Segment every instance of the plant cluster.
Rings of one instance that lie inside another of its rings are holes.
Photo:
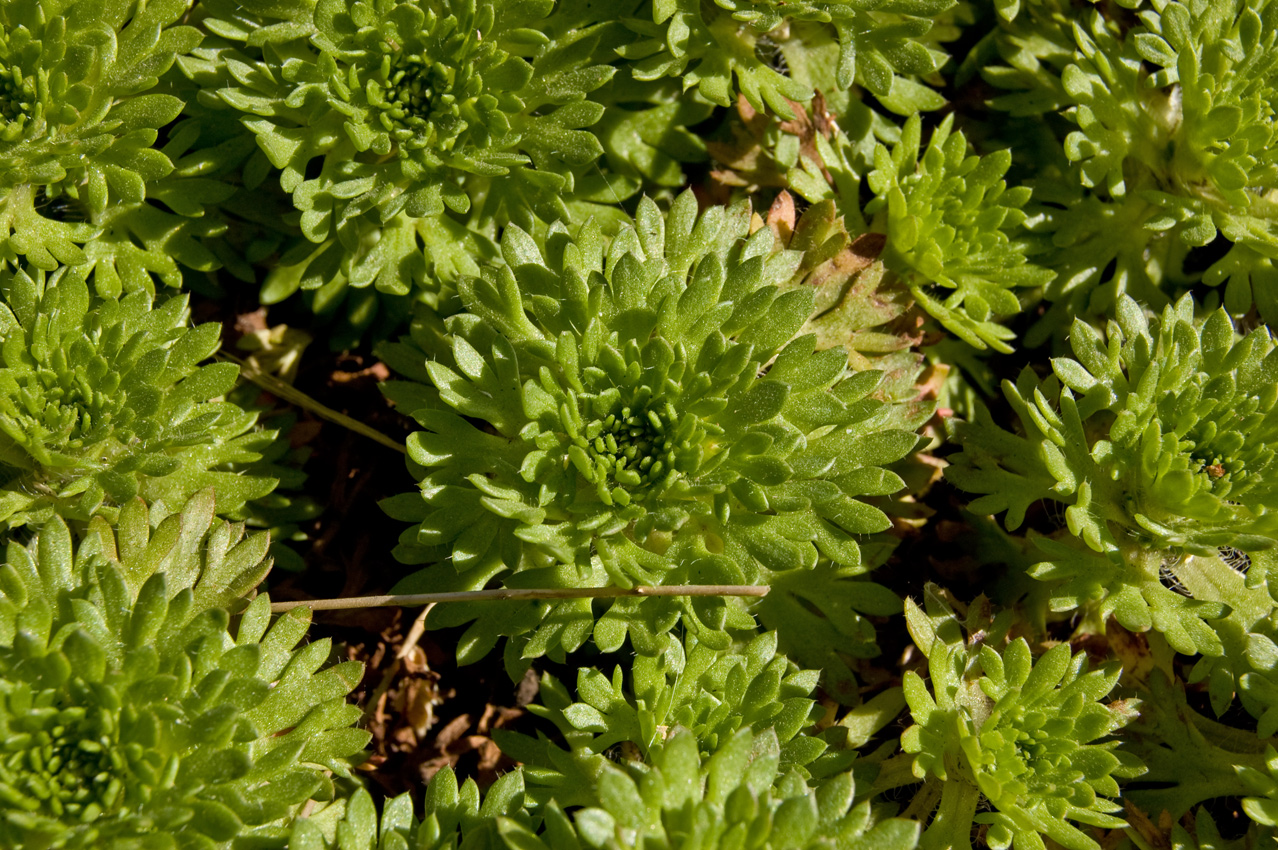
[[[275,832],[310,799],[332,799],[330,772],[349,773],[345,760],[362,749],[368,734],[350,727],[360,713],[344,699],[360,677],[360,664],[352,663],[317,672],[329,655],[325,640],[298,649],[310,618],[302,611],[270,623],[268,596],[241,604],[270,568],[266,536],[214,519],[213,491],[202,491],[173,515],[137,499],[122,507],[116,528],[99,516],[78,536],[58,516],[46,523],[28,545],[8,544],[0,608],[0,730],[5,740],[0,768],[0,838],[7,846],[72,848],[146,846],[204,848]],[[228,606],[243,607],[236,630],[228,629]]]
[[[1278,837],[1278,581],[1278,3],[1273,0],[993,0],[12,0],[0,5],[0,716],[0,845],[28,848],[330,848],[1032,850],[1253,850]],[[341,594],[445,594],[421,614],[312,619],[305,603]],[[468,720],[448,702],[484,703],[479,772],[448,749]],[[440,654],[480,673],[441,685]],[[370,454],[371,438],[402,453],[408,470]],[[520,683],[515,708],[494,703],[502,679]]]

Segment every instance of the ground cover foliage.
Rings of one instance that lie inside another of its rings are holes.
[[[1261,0],[894,0],[606,0],[9,0],[0,9],[0,846],[27,848],[335,848],[1015,850],[1252,850],[1278,840],[1278,508],[1278,3]],[[273,601],[502,589],[554,589],[552,598],[453,601],[428,607],[271,612]],[[662,595],[590,595],[640,587]]]

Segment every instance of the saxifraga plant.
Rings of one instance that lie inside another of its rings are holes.
[[[874,151],[874,168],[866,179],[876,198],[864,207],[873,228],[887,234],[884,264],[901,276],[918,302],[950,332],[975,348],[1009,352],[1015,332],[998,324],[996,319],[1016,315],[1022,308],[1015,290],[1039,287],[1053,279],[1053,272],[1026,260],[1030,249],[1023,208],[1032,193],[1025,185],[1008,188],[1004,179],[1013,159],[1007,148],[981,156],[970,154],[965,134],[953,131],[953,116],[948,116],[933,132],[925,149],[921,149],[921,122],[917,114],[907,120],[899,141],[891,150],[880,144]]]
[[[783,123],[738,107],[743,119],[732,143],[711,143],[710,150],[730,168],[715,173],[726,185],[782,184],[812,203],[832,202],[850,234],[882,233],[885,237],[881,260],[924,309],[953,334],[974,348],[1010,352],[1017,333],[998,322],[1022,311],[1020,290],[1028,301],[1055,275],[1029,258],[1039,249],[1025,224],[1031,192],[1027,186],[1008,186],[1005,178],[1013,160],[1009,148],[976,156],[963,132],[954,130],[953,116],[946,116],[923,146],[921,118],[916,114],[906,121],[893,145],[875,141],[884,131],[876,115],[858,115],[846,128],[824,116],[819,123],[809,115]],[[862,208],[862,183],[866,183],[875,196]]]
[[[892,494],[903,486],[899,476],[883,468],[915,448],[918,407],[885,403],[874,396],[884,374],[849,370],[849,352],[841,347],[817,349],[817,335],[802,333],[813,312],[813,291],[794,280],[804,255],[779,249],[772,229],[752,230],[749,207],[712,208],[699,216],[692,193],[683,194],[666,217],[650,201],[641,202],[635,223],[609,242],[589,224],[576,239],[554,226],[543,248],[520,229],[508,228],[501,244],[506,262],[460,284],[466,313],[420,322],[410,342],[382,349],[387,362],[415,381],[390,384],[387,395],[427,429],[409,437],[409,467],[421,481],[421,490],[383,503],[391,515],[412,522],[396,555],[408,563],[432,563],[401,588],[478,589],[498,578],[508,586],[557,587],[768,583],[775,575],[814,569],[823,558],[847,578],[864,572],[855,536],[887,529],[887,516],[858,497]],[[645,653],[659,650],[658,637],[681,619],[705,644],[726,647],[724,628],[754,628],[745,607],[711,597],[692,601],[621,599],[596,622],[590,600],[485,608],[457,605],[435,614],[453,625],[480,617],[458,649],[467,660],[483,655],[500,634],[532,633],[522,648],[525,658],[579,646],[592,635],[600,648],[617,649],[628,634]]]
[[[1165,233],[1164,244],[1174,235],[1183,246],[1203,246],[1222,235],[1233,248],[1204,274],[1204,281],[1214,284],[1229,281],[1225,296],[1230,312],[1241,313],[1258,303],[1268,319],[1278,318],[1272,259],[1278,255],[1278,238],[1274,234],[1275,207],[1268,194],[1278,187],[1278,130],[1271,97],[1278,83],[1278,8],[1270,3],[1241,3],[1230,0],[1193,0],[1167,3],[1139,14],[1142,26],[1118,39],[1094,17],[1090,28],[1076,30],[1080,54],[1062,76],[1062,84],[1077,106],[1069,113],[1080,128],[1066,137],[1065,152],[1078,165],[1085,186],[1104,186],[1118,201],[1143,208],[1136,219],[1150,236]],[[1156,71],[1146,77],[1141,63],[1149,63]],[[1127,95],[1121,105],[1114,94],[1118,90]]]
[[[955,615],[929,585],[926,612],[907,598],[905,615],[913,638],[927,658],[932,692],[916,672],[906,671],[903,685],[914,723],[902,736],[902,748],[913,757],[913,777],[926,782],[910,806],[920,816],[936,810],[919,844],[925,850],[968,850],[974,823],[988,825],[984,840],[994,850],[1044,850],[1044,836],[1070,850],[1099,850],[1100,845],[1072,823],[1113,829],[1128,826],[1126,821],[1112,813],[1119,812],[1117,779],[1134,777],[1145,770],[1138,760],[1119,750],[1117,740],[1102,741],[1136,716],[1136,701],[1099,702],[1115,688],[1120,671],[1117,664],[1089,672],[1085,653],[1072,654],[1067,644],[1056,645],[1035,661],[1024,638],[1013,640],[1000,652],[990,645],[991,634],[978,623],[982,605],[970,608],[967,635]],[[982,796],[993,809],[977,814]],[[996,638],[1000,630],[985,624]]]
[[[543,822],[525,803],[523,772],[518,769],[504,774],[483,793],[472,778],[459,783],[453,768],[445,766],[432,777],[424,792],[422,817],[415,816],[413,798],[407,793],[386,801],[379,812],[370,794],[363,789],[294,821],[289,835],[288,850],[448,850],[462,846],[472,850],[525,850],[527,843],[502,841],[501,833],[517,827],[520,836],[542,829]],[[545,827],[559,848],[573,848],[571,823],[560,809],[545,812]]]
[[[735,850],[747,848],[831,848],[856,845],[894,850],[912,850],[918,839],[918,824],[904,820],[874,818],[868,800],[854,806],[855,784],[851,773],[842,773],[812,788],[796,773],[779,771],[780,749],[771,729],[758,734],[744,728],[728,739],[708,758],[700,754],[696,739],[686,730],[674,729],[665,741],[654,749],[649,765],[605,765],[595,787],[596,803],[573,813],[577,846],[610,850],[639,846],[673,850],[680,847],[699,846]],[[538,850],[567,846],[547,829],[547,840],[530,845]],[[511,846],[521,846],[511,839],[526,838],[515,824],[501,829]]]
[[[1059,274],[1044,293],[1058,305],[1049,316],[1053,330],[1066,330],[1069,315],[1111,313],[1122,293],[1161,307],[1193,284],[1224,285],[1224,304],[1233,315],[1244,314],[1254,307],[1271,323],[1278,315],[1274,189],[1278,187],[1278,147],[1273,94],[1278,83],[1278,8],[1273,3],[1230,0],[1192,0],[1139,6],[1130,22],[1095,10],[1081,17],[1067,3],[1002,4],[996,30],[968,60],[985,78],[1008,92],[991,103],[1018,116],[1064,115],[1076,128],[1060,135],[1054,161],[1026,162],[1046,177],[1036,182],[1037,230],[1050,235],[1055,246],[1049,261]]]
[[[1221,640],[1201,619],[1222,616],[1225,603],[1243,607],[1243,600],[1216,598],[1233,568],[1222,560],[1222,547],[1247,553],[1272,549],[1278,541],[1278,396],[1278,350],[1264,326],[1241,335],[1223,309],[1197,321],[1192,300],[1187,295],[1151,322],[1136,302],[1124,296],[1103,336],[1083,320],[1075,320],[1070,335],[1074,356],[1053,359],[1054,376],[1042,381],[1026,369],[1015,385],[1005,380],[1002,391],[1018,416],[1023,436],[985,420],[954,423],[953,437],[963,448],[946,474],[963,490],[985,494],[970,506],[979,513],[1005,512],[1008,529],[1020,526],[1030,505],[1043,498],[1064,504],[1068,532],[1086,545],[1039,539],[1048,558],[1033,570],[1038,578],[1058,582],[1051,603],[1058,610],[1095,607],[1101,621],[1112,613],[1127,629],[1159,629],[1179,652],[1221,655]],[[1163,586],[1168,574],[1197,599],[1190,600]]]
[[[535,809],[526,805],[522,772],[506,773],[484,796],[470,779],[460,789],[452,769],[441,769],[425,790],[425,817],[416,819],[407,794],[387,803],[380,819],[370,797],[362,791],[294,824],[290,847],[341,850],[361,848],[439,850],[459,846],[481,850],[612,850],[637,847],[665,850],[694,847],[724,850],[831,850],[848,847],[881,850],[913,850],[918,841],[918,823],[876,815],[868,801],[855,802],[856,787],[851,773],[843,773],[811,788],[798,774],[781,772],[776,737],[769,731],[757,734],[744,729],[728,739],[711,755],[702,754],[692,733],[678,727],[654,747],[650,765],[604,765],[596,782],[580,788],[588,801],[570,814],[556,801]]]
[[[280,838],[303,803],[334,797],[330,771],[349,776],[348,758],[360,752],[369,735],[349,726],[361,716],[344,698],[363,676],[360,663],[350,662],[316,673],[329,657],[328,639],[295,649],[306,633],[310,614],[298,608],[270,623],[269,598],[260,595],[244,608],[243,601],[269,569],[266,537],[214,519],[214,493],[204,490],[172,516],[135,499],[121,509],[116,530],[98,516],[76,537],[59,517],[41,526],[28,546],[10,542],[0,576],[0,844],[26,848],[222,848],[237,840]],[[228,605],[243,609],[236,632],[228,632]]]
[[[157,305],[144,289],[120,297],[96,296],[76,269],[63,267],[51,273],[26,269],[0,272],[0,471],[0,523],[12,527],[58,514],[67,519],[86,520],[98,510],[110,513],[136,495],[176,506],[197,491],[212,485],[217,492],[219,514],[233,514],[248,501],[269,493],[277,481],[252,468],[276,437],[274,432],[255,429],[256,416],[220,398],[234,386],[238,369],[230,363],[199,364],[213,355],[219,346],[220,326],[212,323],[190,328],[186,295],[174,296]]]
[[[203,26],[244,48],[210,46],[206,51],[222,76],[220,98],[240,114],[279,173],[281,186],[291,194],[307,241],[286,252],[266,286],[267,299],[277,302],[297,289],[331,288],[337,275],[351,288],[374,286],[382,294],[438,297],[438,283],[452,284],[457,274],[479,272],[473,255],[484,255],[494,229],[512,220],[524,226],[568,217],[578,177],[604,150],[589,129],[604,111],[587,96],[613,76],[614,69],[594,59],[616,40],[609,33],[621,24],[592,20],[570,4],[473,2],[435,4],[416,0],[322,0],[276,7],[265,4],[209,4]]]
[[[19,259],[50,272],[60,263],[79,264],[87,260],[83,245],[96,237],[107,208],[141,204],[146,198],[148,185],[173,171],[171,160],[155,146],[159,129],[178,116],[184,103],[172,94],[151,91],[179,55],[193,49],[202,38],[196,29],[178,24],[188,9],[188,0],[13,0],[0,6],[0,264],[14,264]],[[60,222],[48,207],[68,204],[79,210]]]
[[[926,42],[935,18],[953,6],[953,0],[910,0],[894,4],[890,9],[841,0],[833,2],[789,2],[774,0],[716,0],[706,4],[644,3],[625,23],[638,36],[619,51],[633,63],[631,71],[640,81],[676,76],[686,89],[695,86],[703,97],[721,106],[731,106],[738,91],[757,110],[793,117],[791,101],[807,101],[813,97],[812,79],[803,80],[775,68],[768,61],[769,48],[802,72],[833,63],[832,88],[847,90],[856,83],[872,92],[884,106],[901,114],[940,107],[945,101],[917,80],[928,77],[944,63],[947,55]],[[822,61],[812,62],[808,54],[822,54]]]
[[[1278,0],[1121,0],[1081,10],[1067,0],[614,0],[0,0],[0,544],[0,846],[47,848],[657,850],[972,850],[1257,850],[1278,835],[1278,363],[1272,327],[1278,312]],[[678,597],[486,602],[435,607],[429,625],[466,627],[457,656],[473,662],[501,643],[512,675],[549,656],[520,725],[489,733],[516,767],[487,790],[445,768],[426,786],[420,819],[408,794],[379,804],[354,781],[357,664],[323,668],[330,644],[305,645],[306,613],[271,620],[266,597],[251,598],[269,566],[266,534],[310,516],[297,468],[281,469],[291,418],[214,356],[219,329],[190,326],[187,296],[156,295],[157,283],[218,293],[231,279],[260,284],[263,305],[300,295],[333,346],[385,338],[413,316],[409,337],[376,350],[402,377],[385,394],[423,429],[407,445],[416,488],[384,503],[408,528],[396,554],[417,569],[396,591],[708,584],[766,586],[765,599]],[[994,619],[983,597],[961,619],[933,584],[905,611],[918,653],[869,664],[902,596],[932,576],[984,582],[1008,609]],[[977,511],[1006,517],[956,515],[930,487],[946,463]],[[937,405],[956,451],[919,450]],[[896,545],[910,570],[882,578]],[[959,67],[947,62],[946,43],[972,50]],[[1237,816],[1215,828],[1219,794]],[[1123,661],[1088,670],[1106,650]]]
[[[713,650],[688,635],[685,648],[672,639],[663,654],[635,656],[628,678],[618,665],[610,678],[594,666],[578,669],[576,701],[565,686],[549,673],[541,675],[539,702],[529,706],[530,712],[551,722],[569,747],[558,746],[555,739],[541,733],[535,738],[506,730],[495,730],[494,737],[503,751],[523,764],[530,799],[541,804],[551,799],[566,807],[589,804],[592,786],[606,762],[627,760],[646,762],[675,727],[689,731],[704,756],[711,755],[742,728],[775,734],[780,750],[780,766],[784,773],[795,769],[806,779],[827,777],[848,767],[854,752],[846,751],[821,759],[828,743],[808,733],[815,721],[813,693],[820,671],[799,669],[777,651],[777,634],[770,631],[724,651]]]
[[[1257,846],[1274,841],[1278,798],[1278,762],[1274,761],[1274,740],[1244,729],[1213,721],[1189,707],[1183,683],[1171,681],[1163,669],[1155,669],[1139,693],[1142,703],[1139,718],[1123,730],[1124,745],[1147,765],[1148,772],[1128,795],[1144,812],[1166,812],[1169,818],[1186,819],[1185,815],[1212,798],[1227,797],[1241,798],[1241,809],[1253,823],[1244,845]],[[1216,831],[1205,808],[1197,808],[1198,831]]]

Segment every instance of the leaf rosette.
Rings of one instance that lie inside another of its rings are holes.
[[[506,262],[461,285],[467,311],[446,320],[422,319],[409,343],[383,348],[388,363],[419,382],[390,385],[388,395],[427,429],[409,437],[409,463],[422,489],[384,502],[390,514],[416,523],[396,553],[405,562],[437,562],[404,587],[480,588],[499,575],[508,586],[767,584],[776,574],[812,569],[824,558],[849,576],[864,571],[854,535],[884,531],[890,524],[883,512],[860,499],[899,491],[901,478],[882,467],[910,453],[919,437],[898,425],[896,406],[875,398],[883,373],[851,370],[846,348],[818,348],[816,334],[799,334],[813,312],[813,291],[793,282],[803,254],[778,249],[771,229],[751,231],[749,207],[712,208],[699,216],[691,193],[683,194],[665,218],[649,200],[641,203],[636,221],[608,243],[590,224],[576,240],[555,227],[543,249],[517,228],[508,228],[501,244]],[[532,657],[558,644],[574,649],[592,633],[600,645],[617,648],[642,608],[650,613],[634,638],[655,651],[652,637],[670,628],[682,612],[703,641],[723,645],[722,627],[753,627],[744,610],[715,598],[684,602],[621,599],[595,628],[588,599],[564,604],[523,650]],[[507,630],[533,628],[549,609],[541,602],[501,616]]]
[[[1272,377],[1278,369],[1278,353],[1267,328],[1240,334],[1223,309],[1196,322],[1193,301],[1187,295],[1151,322],[1136,302],[1124,296],[1104,335],[1079,319],[1071,329],[1074,357],[1053,359],[1054,376],[1042,382],[1029,370],[1002,387],[1024,430],[1022,437],[987,421],[955,422],[952,433],[963,448],[946,474],[962,489],[986,494],[971,504],[974,512],[1006,512],[1008,529],[1020,526],[1031,503],[1045,498],[1064,504],[1067,529],[1085,548],[1047,539],[1040,545],[1049,558],[1034,571],[1041,579],[1065,581],[1054,603],[1061,608],[1100,601],[1103,615],[1113,612],[1128,629],[1160,628],[1180,651],[1220,654],[1219,642],[1194,617],[1220,617],[1225,610],[1208,586],[1230,584],[1210,575],[1232,576],[1233,570],[1220,559],[1221,548],[1263,552],[1278,544],[1278,492],[1273,481],[1278,464],[1278,422],[1272,414],[1278,395]],[[1187,601],[1162,586],[1168,574],[1197,599]],[[1239,598],[1229,604],[1251,607]]]
[[[880,847],[886,850],[911,850],[918,841],[918,824],[892,817],[875,822],[867,800],[854,805],[855,783],[851,773],[843,773],[812,788],[797,773],[780,770],[780,751],[772,731],[756,734],[745,728],[727,740],[709,758],[701,755],[692,733],[676,728],[667,740],[654,751],[651,766],[604,766],[597,783],[597,802],[574,813],[574,826],[581,845],[606,850],[637,846],[664,848],[688,847],[831,848],[843,845]],[[549,843],[517,844],[513,839],[526,837],[513,824],[501,830],[510,845],[548,848]]]
[[[145,200],[148,184],[172,172],[172,162],[154,146],[159,128],[176,118],[184,104],[171,94],[150,92],[178,55],[194,48],[202,38],[196,29],[178,23],[189,7],[186,0],[15,0],[0,7],[0,262],[15,263],[20,256],[37,267],[52,271],[59,263],[82,263],[87,258],[81,246],[98,232],[94,224],[45,218],[42,210],[51,202],[69,202],[82,208],[91,222],[104,213],[109,204],[140,204]]]
[[[1129,778],[1144,772],[1139,761],[1117,749],[1118,741],[1101,741],[1135,717],[1135,701],[1100,702],[1116,685],[1120,671],[1116,665],[1089,671],[1085,653],[1071,654],[1068,644],[1055,646],[1035,661],[1024,638],[1013,640],[999,653],[976,631],[964,642],[962,626],[949,608],[929,587],[927,614],[911,600],[906,600],[906,617],[915,643],[927,656],[932,692],[916,672],[907,670],[902,684],[915,723],[902,736],[902,749],[914,755],[913,770],[916,779],[941,782],[936,812],[919,845],[924,848],[969,848],[972,823],[989,825],[984,838],[990,847],[1044,850],[1044,836],[1071,850],[1098,850],[1100,844],[1069,822],[1112,829],[1126,827],[1126,821],[1114,815],[1122,807],[1110,798],[1120,795],[1116,778]],[[982,796],[992,805],[992,811],[976,813]]]
[[[467,230],[567,217],[577,171],[595,161],[604,150],[590,128],[604,109],[585,98],[610,79],[615,69],[592,61],[616,26],[555,9],[549,0],[516,4],[474,2],[439,5],[413,0],[322,0],[292,9],[288,23],[273,22],[285,10],[266,8],[256,28],[247,24],[242,11],[215,5],[205,27],[252,45],[244,52],[229,47],[211,51],[224,77],[220,98],[239,113],[280,175],[281,187],[292,195],[304,236],[321,247],[303,244],[285,254],[269,297],[276,301],[298,287],[317,288],[339,273],[356,289],[374,284],[380,292],[404,295],[449,264],[457,240],[475,239]],[[474,273],[473,260],[463,253],[458,259],[464,272]],[[483,246],[467,242],[476,254]]]
[[[1230,0],[1193,0],[1129,6],[1137,11],[1130,22],[1111,12],[1092,11],[1080,19],[1066,5],[1044,4],[1007,4],[994,39],[1004,64],[981,69],[991,83],[1014,92],[992,103],[1021,116],[1059,111],[1077,127],[1060,139],[1067,163],[1040,162],[1037,196],[1049,203],[1039,209],[1038,231],[1052,234],[1057,279],[1046,293],[1061,315],[1112,312],[1117,296],[1125,293],[1159,307],[1197,281],[1224,288],[1224,304],[1236,316],[1255,308],[1271,323],[1278,312],[1273,261],[1278,255],[1278,234],[1273,195],[1278,179],[1274,93],[1278,83],[1278,6]],[[974,50],[970,63],[991,55]]]
[[[310,614],[292,611],[270,624],[269,598],[260,595],[244,609],[236,632],[228,632],[227,606],[239,606],[269,569],[266,534],[245,535],[243,526],[214,521],[213,493],[204,490],[173,516],[135,500],[121,510],[118,532],[98,517],[77,540],[59,517],[42,527],[28,546],[10,543],[0,576],[0,798],[0,843],[29,848],[149,847],[210,848],[231,846],[232,841],[283,837],[290,819],[307,801],[333,798],[332,771],[350,776],[348,758],[360,752],[369,735],[350,727],[361,715],[344,697],[361,680],[361,664],[348,662],[317,673],[329,655],[328,639],[294,649],[306,634]]]
[[[0,521],[11,527],[57,514],[82,521],[101,509],[110,512],[137,495],[178,505],[195,492],[212,485],[218,493],[218,510],[225,515],[270,492],[276,481],[251,469],[275,439],[275,432],[254,429],[257,416],[219,398],[232,388],[239,371],[230,363],[199,364],[217,351],[221,326],[211,323],[190,329],[186,295],[174,297],[157,306],[145,290],[117,298],[96,297],[76,270],[63,267],[51,274],[20,270],[0,273],[0,464],[4,481],[0,494]]]
[[[872,226],[888,234],[884,263],[901,275],[920,304],[952,333],[976,348],[1010,352],[1015,333],[994,320],[1019,313],[1022,307],[1015,289],[1040,287],[1054,278],[1052,271],[1027,260],[1033,248],[1023,227],[1027,217],[1022,208],[1032,195],[1028,186],[1007,187],[1004,177],[1013,160],[1010,150],[999,150],[984,156],[970,155],[965,134],[952,131],[953,117],[947,117],[934,131],[925,149],[921,149],[921,121],[917,113],[907,121],[899,141],[890,151],[881,144],[874,151],[874,169],[866,179],[876,196],[865,208],[865,215],[874,217]],[[944,298],[933,297],[934,286],[953,291]]]
[[[738,105],[741,120],[730,143],[710,143],[709,150],[728,167],[712,173],[717,181],[754,192],[761,186],[784,186],[814,204],[832,203],[848,231],[863,239],[886,237],[879,258],[918,303],[944,327],[972,347],[1009,352],[1015,333],[997,321],[1022,311],[1018,289],[1031,294],[1054,278],[1052,271],[1030,260],[1039,249],[1026,227],[1029,186],[1008,186],[1005,177],[1013,158],[1009,149],[982,155],[971,154],[965,134],[953,130],[953,118],[944,119],[923,146],[921,118],[915,113],[898,133],[864,105],[834,123],[821,100],[814,101],[813,114],[784,122],[758,115],[745,102]],[[875,194],[862,210],[862,182]]]
[[[549,674],[542,674],[538,704],[529,705],[530,712],[553,723],[568,746],[562,747],[543,733],[535,738],[506,730],[495,730],[494,738],[504,753],[522,763],[531,799],[541,802],[553,799],[563,806],[590,805],[592,783],[606,762],[646,761],[678,726],[690,733],[704,756],[709,757],[743,728],[774,734],[780,747],[781,771],[798,770],[807,780],[815,775],[824,778],[849,766],[853,752],[826,753],[827,742],[809,732],[816,719],[812,694],[818,680],[818,670],[799,670],[786,657],[777,654],[777,634],[770,631],[724,651],[712,650],[689,635],[682,645],[672,638],[662,654],[635,656],[627,686],[622,668],[614,668],[611,678],[595,667],[578,669],[575,701],[564,684]]]

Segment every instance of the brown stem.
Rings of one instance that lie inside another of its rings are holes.
[[[280,613],[299,607],[308,607],[314,610],[330,610],[401,606],[410,607],[446,602],[493,600],[569,599],[584,598],[716,596],[764,597],[770,588],[765,586],[698,585],[684,585],[664,587],[639,586],[632,588],[606,587],[582,588],[503,588],[484,590],[374,596],[292,601],[272,603],[271,613]]]
[[[326,419],[402,454],[407,452],[404,445],[366,424],[324,405],[281,379],[259,370],[250,363],[222,350],[216,357],[239,365],[241,376],[274,395],[321,418]]]

